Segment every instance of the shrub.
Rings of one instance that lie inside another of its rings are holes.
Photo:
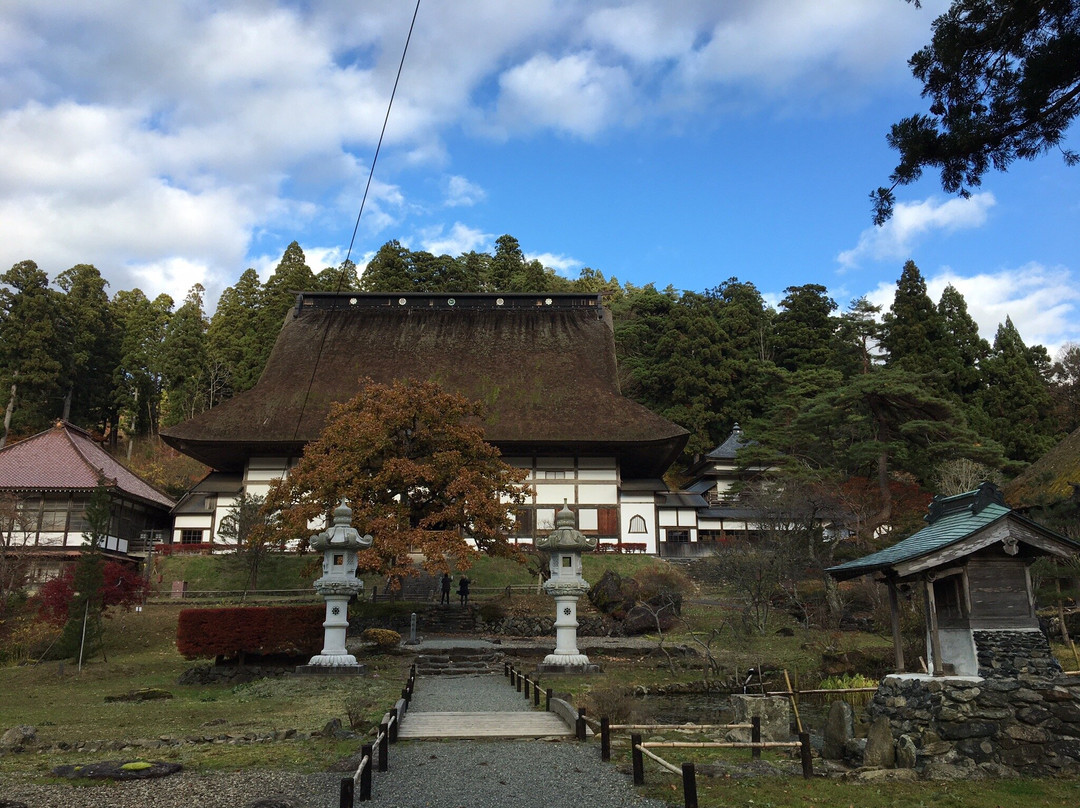
[[[393,648],[399,646],[401,639],[401,635],[397,632],[389,629],[375,628],[368,628],[362,632],[361,639],[365,642],[376,644],[380,648]]]
[[[493,601],[485,601],[480,604],[479,609],[479,615],[481,620],[486,624],[496,623],[501,620],[506,616],[506,610],[500,603]]]
[[[323,636],[322,622],[326,612],[323,606],[289,606],[285,607],[236,607],[182,610],[179,615],[177,633],[177,649],[187,659],[216,657],[233,658],[249,654],[261,655],[280,654],[292,656],[309,656],[318,652],[322,646]]]
[[[630,689],[616,685],[609,685],[589,690],[584,699],[588,714],[597,718],[607,716],[612,723],[633,723],[641,718],[639,714],[641,706]]]

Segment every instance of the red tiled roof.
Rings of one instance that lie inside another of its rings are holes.
[[[92,490],[97,486],[100,478],[105,477],[106,484],[132,497],[170,510],[175,502],[129,470],[95,443],[86,432],[65,422],[59,422],[52,428],[0,450],[0,490]]]

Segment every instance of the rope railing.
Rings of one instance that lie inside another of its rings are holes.
[[[416,680],[416,664],[410,667],[410,673],[400,697],[395,704],[383,717],[374,741],[361,747],[361,757],[356,770],[352,775],[341,780],[339,790],[339,808],[353,808],[355,801],[367,801],[371,800],[372,772],[373,766],[377,767],[378,772],[383,773],[389,771],[389,745],[397,742],[399,726],[411,702]],[[378,748],[378,759],[374,757]]]

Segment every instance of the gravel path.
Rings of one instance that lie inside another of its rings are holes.
[[[638,797],[629,778],[610,763],[601,763],[598,742],[520,740],[516,741],[405,741],[390,748],[390,772],[373,774],[372,808],[543,808],[670,808],[667,804]],[[24,802],[29,808],[245,808],[265,799],[268,808],[337,808],[340,773],[304,774],[247,770],[238,772],[204,774],[189,772],[158,780],[100,785],[35,784],[27,775],[0,775],[0,801]],[[428,712],[463,711],[514,711],[531,709],[523,697],[501,676],[418,678],[410,710]]]

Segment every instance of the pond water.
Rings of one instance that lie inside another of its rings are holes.
[[[725,694],[688,694],[684,695],[648,695],[636,699],[637,714],[634,720],[664,724],[681,724],[685,723],[708,724],[722,724],[733,723],[734,715],[729,696]],[[821,733],[833,698],[801,698],[798,705],[804,729],[813,733]],[[855,705],[856,721],[861,716],[864,707]],[[792,714],[792,733],[796,732],[794,716]]]

